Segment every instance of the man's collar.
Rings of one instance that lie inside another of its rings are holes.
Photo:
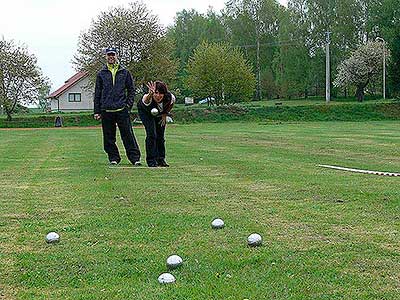
[[[113,68],[118,68],[119,67],[119,63],[115,62],[117,63],[111,64],[107,63],[107,67],[110,68],[115,69]]]

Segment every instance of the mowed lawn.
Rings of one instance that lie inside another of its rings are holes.
[[[400,178],[360,174],[319,168],[318,163],[381,171],[400,172],[400,122],[322,122],[318,123],[287,123],[281,124],[235,123],[172,125],[167,128],[167,159],[171,165],[169,169],[130,168],[124,153],[121,167],[110,168],[102,148],[101,128],[75,129],[0,130],[0,299],[298,299],[400,299]],[[166,286],[158,284],[157,277],[166,270],[165,261],[170,254],[179,254],[184,260],[184,266],[172,272],[178,281],[172,285]],[[263,237],[263,247],[249,248],[246,243],[247,235],[258,231]],[[49,231],[57,231],[61,237],[60,244],[46,245],[44,237]],[[214,217],[221,217],[227,225],[223,230],[211,230],[210,223]],[[144,128],[135,129],[144,156]]]

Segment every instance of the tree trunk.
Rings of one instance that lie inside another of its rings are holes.
[[[7,109],[6,108],[7,120],[7,121],[11,121],[12,119],[11,112]]]
[[[363,102],[364,100],[364,86],[357,86],[356,95],[358,102]]]

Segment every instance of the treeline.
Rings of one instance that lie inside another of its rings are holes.
[[[217,12],[211,9],[205,15],[193,10],[184,10],[177,13],[174,25],[167,29],[167,36],[174,45],[173,55],[179,61],[176,85],[185,94],[192,94],[185,82],[187,77],[187,67],[194,50],[205,41],[218,43],[223,42],[240,49],[251,66],[256,78],[256,89],[254,99],[320,96],[325,95],[325,72],[326,46],[328,35],[330,40],[331,74],[332,82],[337,78],[339,65],[353,53],[356,49],[370,41],[386,41],[384,46],[390,50],[391,58],[388,62],[386,95],[396,96],[400,91],[400,0],[288,0],[288,7],[284,7],[274,0],[231,0],[226,2],[224,10]],[[368,94],[382,94],[382,75],[370,79],[365,89]],[[354,95],[357,87],[350,85],[339,88],[332,85],[332,97]]]
[[[126,7],[121,6],[108,8],[93,19],[89,28],[83,30],[79,38],[77,50],[73,62],[77,70],[87,71],[93,79],[104,62],[104,49],[110,46],[117,46],[119,61],[126,66],[135,77],[139,92],[144,92],[145,83],[150,80],[160,79],[166,81],[180,100],[189,95],[198,99],[207,98],[214,104],[234,103],[254,99],[287,98],[315,96],[323,96],[325,92],[325,69],[326,46],[329,41],[332,85],[332,97],[356,95],[359,101],[364,100],[364,94],[383,95],[382,81],[383,57],[387,57],[387,76],[386,95],[397,98],[400,93],[400,0],[288,0],[288,7],[281,6],[276,0],[228,0],[220,13],[210,9],[205,15],[193,10],[184,10],[177,13],[173,25],[168,28],[161,26],[158,17],[151,12],[143,1],[132,2]],[[45,108],[50,84],[38,65],[36,56],[30,53],[25,45],[4,38],[0,39],[0,106],[10,120],[12,115],[19,106],[39,101]]]

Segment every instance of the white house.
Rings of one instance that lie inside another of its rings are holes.
[[[92,111],[94,107],[94,91],[92,87],[90,87],[88,73],[84,72],[79,72],[73,76],[66,81],[64,85],[52,93],[48,97],[51,101],[51,112],[58,111],[64,112],[81,111]]]

